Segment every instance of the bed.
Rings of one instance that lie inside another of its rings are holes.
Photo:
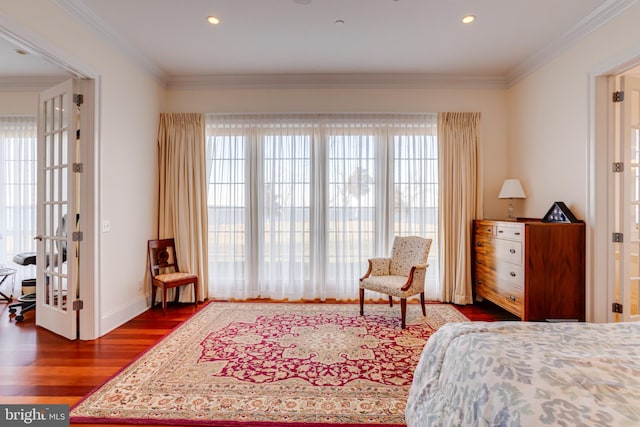
[[[407,403],[406,418],[408,427],[495,426],[640,426],[640,323],[619,323],[599,324],[570,322],[554,323],[506,322],[447,323],[429,338],[416,369]]]

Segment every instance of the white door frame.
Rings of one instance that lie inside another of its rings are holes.
[[[611,305],[615,299],[614,260],[614,253],[611,233],[613,229],[613,195],[609,191],[613,159],[611,147],[614,142],[617,123],[611,98],[615,87],[615,77],[640,65],[640,49],[632,49],[606,61],[594,68],[589,75],[589,137],[587,153],[588,164],[586,170],[587,231],[586,276],[586,320],[592,322],[614,322],[615,318]]]
[[[99,74],[59,47],[4,15],[0,14],[0,36],[15,45],[46,59],[69,73],[70,77],[92,80],[90,87],[85,87],[85,104],[91,106],[92,113],[84,116],[81,123],[83,134],[83,160],[85,172],[83,176],[85,184],[81,193],[81,206],[84,244],[80,269],[80,279],[83,294],[82,298],[84,307],[80,312],[79,339],[84,340],[99,338],[100,324],[99,283],[99,238],[97,216],[99,200],[99,130],[100,80]]]

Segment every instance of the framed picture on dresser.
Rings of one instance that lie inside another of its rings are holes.
[[[564,202],[559,201],[554,203],[542,219],[543,222],[560,223],[578,223],[582,221],[578,220]]]

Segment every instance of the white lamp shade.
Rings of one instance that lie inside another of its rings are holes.
[[[503,184],[500,192],[498,197],[502,199],[507,198],[515,198],[522,199],[526,198],[526,196],[519,180],[520,179],[506,179]]]

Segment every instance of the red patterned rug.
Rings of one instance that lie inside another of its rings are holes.
[[[351,304],[297,304],[211,303],[124,369],[108,382],[83,399],[71,411],[71,423],[117,423],[140,424],[269,426],[288,424],[297,426],[332,425],[403,425],[405,404],[415,367],[428,337],[444,323],[468,320],[449,305],[427,304],[427,317],[422,317],[419,305],[408,305],[407,329],[401,330],[399,308],[381,304],[365,305],[365,316],[358,316],[359,307]]]

